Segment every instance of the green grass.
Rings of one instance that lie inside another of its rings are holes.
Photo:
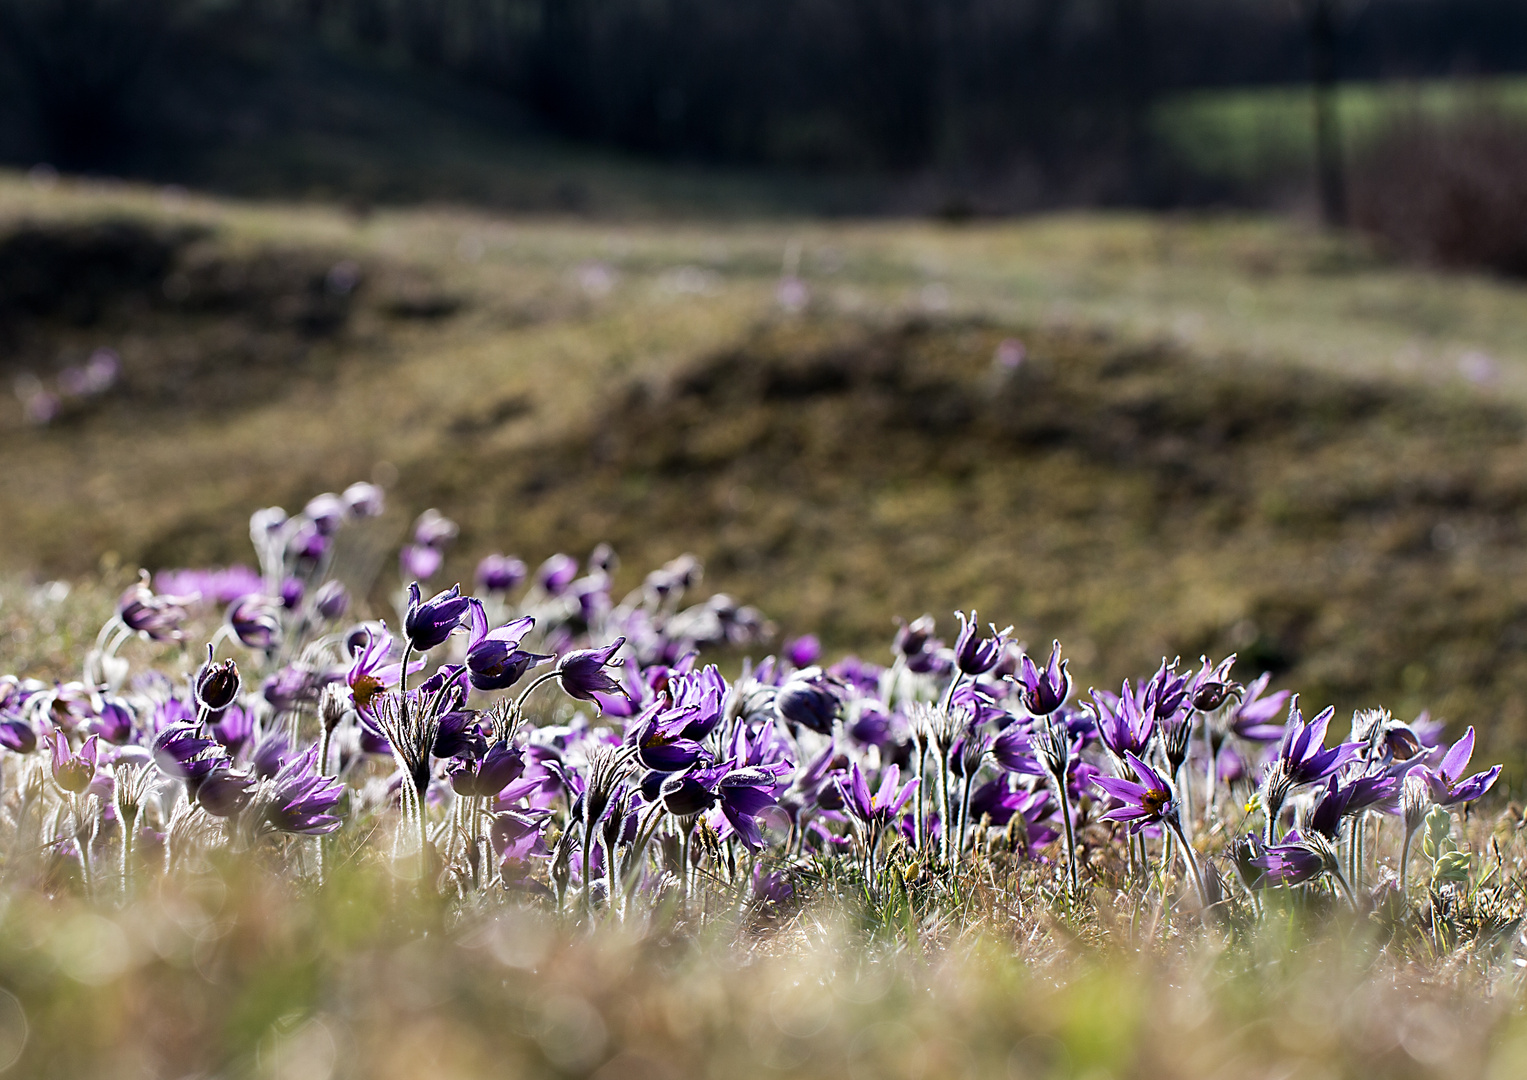
[[[1152,127],[1172,157],[1201,176],[1247,184],[1309,171],[1314,158],[1311,92],[1307,87],[1294,86],[1243,90],[1199,91],[1167,99],[1155,108]],[[1527,78],[1486,79],[1341,84],[1337,96],[1337,113],[1349,154],[1359,154],[1399,121],[1424,120],[1439,122],[1486,113],[1527,119]]]

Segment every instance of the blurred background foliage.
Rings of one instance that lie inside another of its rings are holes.
[[[342,149],[381,144],[397,159],[410,158],[409,133],[444,123],[498,148],[564,140],[667,161],[859,179],[860,183],[809,187],[793,196],[816,210],[918,209],[960,214],[1082,204],[1179,205],[1220,201],[1259,202],[1287,195],[1288,172],[1309,156],[1308,103],[1288,88],[1306,81],[1326,35],[1338,78],[1363,85],[1342,96],[1341,109],[1366,149],[1401,115],[1427,120],[1487,106],[1515,118],[1523,93],[1508,77],[1527,68],[1527,9],[1509,0],[877,0],[228,0],[3,0],[0,4],[0,160],[164,179],[262,194],[347,193],[351,198],[508,197],[483,178],[452,176],[447,163],[370,171]],[[529,197],[555,209],[586,209],[589,194],[574,180]],[[1436,80],[1468,78],[1470,90]]]

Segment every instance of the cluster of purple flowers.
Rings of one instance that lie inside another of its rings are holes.
[[[1426,716],[1408,725],[1379,710],[1356,713],[1348,740],[1326,747],[1330,708],[1307,721],[1290,693],[1233,679],[1234,657],[1193,667],[1165,660],[1150,677],[1078,697],[1059,642],[1037,655],[969,612],[947,645],[930,615],[901,626],[885,666],[850,656],[823,667],[819,641],[808,634],[730,679],[699,658],[707,647],[753,645],[771,631],[759,613],[722,596],[685,604],[702,571],[689,556],[666,564],[617,601],[614,553],[602,546],[585,563],[557,554],[532,571],[519,559],[494,553],[477,565],[474,594],[422,585],[440,571],[457,526],[432,510],[418,519],[400,560],[405,576],[395,630],[382,620],[346,623],[345,529],[383,513],[381,490],[360,484],[311,500],[299,515],[262,509],[250,523],[261,572],[172,575],[128,589],[72,684],[0,679],[0,743],[11,760],[41,753],[64,817],[50,844],[92,884],[101,855],[115,844],[124,886],[146,852],[171,864],[199,845],[316,844],[304,867],[322,874],[322,837],[351,823],[392,837],[391,855],[462,895],[497,886],[617,914],[718,881],[764,905],[792,889],[793,869],[842,857],[857,865],[872,893],[892,857],[946,870],[993,855],[1060,864],[1073,893],[1113,861],[1143,872],[1157,843],[1164,868],[1180,857],[1203,908],[1279,886],[1335,887],[1354,899],[1368,872],[1367,834],[1385,814],[1404,821],[1405,848],[1427,814],[1464,805],[1490,790],[1500,767],[1469,775],[1473,729],[1449,746]],[[118,651],[125,640],[181,641],[196,603],[225,602],[226,620],[183,686],[152,670],[133,673]]]

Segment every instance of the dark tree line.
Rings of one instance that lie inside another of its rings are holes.
[[[1346,7],[1321,0],[0,0],[0,89],[60,165],[108,165],[123,139],[152,137],[153,123],[129,123],[133,102],[153,101],[155,84],[173,83],[177,94],[195,93],[187,72],[209,68],[209,58],[261,46],[318,48],[377,65],[437,72],[521,103],[550,131],[628,150],[693,160],[833,169],[977,171],[1008,167],[1016,161],[1075,163],[1078,176],[1093,159],[1119,163],[1118,176],[1141,177],[1151,149],[1146,114],[1159,94],[1190,87],[1304,81],[1311,76],[1310,12],[1330,14],[1329,53],[1315,59],[1327,78],[1509,71],[1527,68],[1527,5],[1518,0],[1374,0]]]

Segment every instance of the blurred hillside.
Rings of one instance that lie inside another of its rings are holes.
[[[515,209],[621,213],[698,202],[692,209],[989,212],[1061,205],[1157,205],[1266,198],[1264,176],[1232,176],[1192,146],[1222,141],[1214,117],[1172,105],[1199,91],[1302,84],[1309,78],[1314,16],[1330,14],[1336,76],[1347,81],[1477,77],[1527,70],[1527,10],[1513,0],[1310,0],[1300,5],[1251,0],[775,0],[322,0],[0,0],[0,161],[169,182],[245,195],[339,197],[360,206],[425,200],[468,201]],[[743,170],[748,176],[706,182],[664,186],[647,164],[612,165],[572,146],[685,165],[690,171]]]
[[[1393,266],[1355,242],[1264,220],[1086,216],[971,226],[783,220],[729,224],[616,224],[437,210],[375,212],[219,201],[172,191],[14,177],[0,183],[0,319],[6,377],[19,400],[0,412],[0,563],[8,574],[73,575],[248,559],[247,513],[374,475],[392,487],[379,553],[404,532],[408,515],[434,505],[464,527],[444,575],[466,581],[477,556],[503,549],[533,560],[613,541],[628,581],[684,550],[706,559],[707,585],[761,605],[786,629],[822,629],[830,648],[881,653],[895,617],[974,604],[1036,643],[1061,635],[1083,681],[1105,682],[1170,655],[1236,650],[1325,701],[1439,711],[1489,730],[1494,747],[1517,745],[1527,730],[1517,687],[1527,672],[1527,591],[1520,532],[1527,509],[1525,295],[1507,283]],[[101,350],[112,350],[120,372],[104,390],[89,381]],[[375,599],[396,585],[384,561]]]

